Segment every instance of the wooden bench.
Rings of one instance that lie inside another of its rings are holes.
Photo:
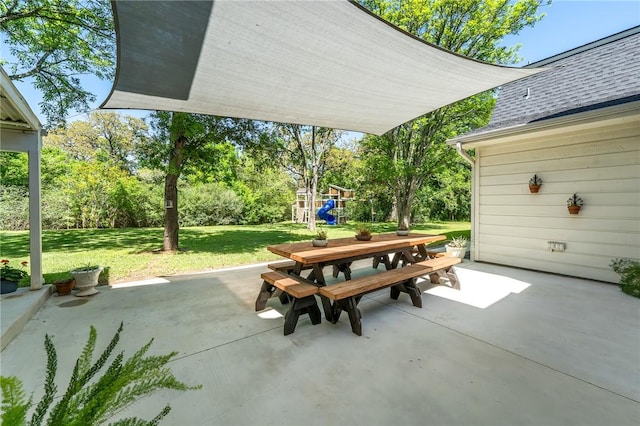
[[[448,271],[453,265],[460,263],[461,259],[452,257],[440,257],[442,258],[431,259],[412,264],[401,268],[388,270],[383,272],[328,286],[319,288],[320,295],[333,301],[331,305],[331,322],[336,323],[342,311],[347,311],[353,333],[361,336],[361,314],[357,306],[363,295],[391,286],[391,298],[397,299],[401,291],[409,294],[413,305],[422,308],[422,291],[417,285],[417,278],[442,271]]]
[[[256,311],[262,310],[266,306],[266,302],[277,288],[287,295],[291,303],[289,308],[285,315],[284,332],[284,336],[294,332],[298,319],[301,314],[308,314],[313,325],[321,323],[321,314],[314,295],[318,293],[318,287],[301,277],[291,275],[278,271],[274,271],[260,274],[263,280],[262,287],[256,302]]]
[[[285,262],[280,262],[268,264],[268,268],[275,271],[284,272],[290,274],[293,272],[296,265],[296,261],[283,261]],[[303,265],[301,270],[305,270],[312,269],[312,265]]]
[[[463,261],[460,258],[448,256],[444,253],[443,255],[417,263],[415,264],[426,266],[433,269],[429,274],[431,284],[432,283],[437,284],[441,282],[440,278],[446,278],[452,288],[460,290],[460,286],[457,277],[454,273],[449,272],[449,269],[454,265]]]

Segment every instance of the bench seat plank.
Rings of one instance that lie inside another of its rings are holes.
[[[353,333],[361,336],[361,314],[357,307],[362,295],[391,286],[391,297],[396,300],[401,292],[408,292],[414,306],[422,308],[422,292],[417,285],[417,277],[424,276],[449,270],[454,265],[460,263],[462,259],[451,257],[439,257],[418,262],[398,269],[394,269],[344,282],[319,288],[320,296],[333,300],[331,322],[337,322],[343,309],[347,311]]]
[[[279,289],[290,299],[291,303],[289,308],[285,315],[284,330],[284,336],[293,333],[297,324],[298,319],[301,314],[308,314],[312,324],[315,325],[321,323],[321,314],[315,296],[319,289],[314,285],[301,277],[291,275],[278,271],[273,271],[260,274],[263,281],[262,287],[256,303],[256,310],[264,309],[267,300],[273,293],[275,288]]]
[[[289,273],[293,271],[296,265],[296,261],[285,261],[283,262],[271,263],[267,265],[268,268],[275,271],[283,271]],[[303,265],[302,270],[312,269],[312,265]]]
[[[344,282],[320,288],[320,294],[333,300],[339,300],[358,295],[362,295],[374,291],[423,275],[425,275],[432,271],[429,267],[417,266],[414,264],[402,268],[394,269]]]
[[[303,282],[301,277],[299,277],[288,275],[278,271],[274,271],[261,274],[262,279],[278,288],[296,298],[301,298],[314,295],[318,292],[318,287],[310,283]]]

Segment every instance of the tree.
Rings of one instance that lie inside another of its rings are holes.
[[[532,26],[544,16],[536,15],[541,0],[408,0],[362,0],[363,5],[386,20],[424,40],[468,57],[488,62],[503,64],[517,62],[517,47],[502,47],[497,44],[504,36],[517,33],[526,26]],[[382,179],[388,181],[394,192],[398,225],[409,225],[412,207],[416,192],[428,177],[452,163],[453,151],[446,146],[445,141],[456,134],[484,125],[488,120],[495,101],[491,93],[484,93],[439,109],[395,128],[381,136],[366,136],[365,141],[367,160],[371,167],[382,172]]]
[[[125,116],[112,112],[92,112],[87,121],[78,120],[50,131],[44,139],[44,145],[50,147],[57,147],[69,154],[73,159],[88,161],[96,159],[107,161],[131,173],[134,169],[134,147],[139,146],[148,142],[148,127],[144,120],[131,116]]]
[[[10,79],[20,81],[31,79],[35,88],[43,94],[43,100],[40,104],[41,110],[52,126],[65,121],[65,117],[70,110],[82,111],[89,110],[89,102],[94,102],[96,97],[81,86],[79,75],[91,74],[101,79],[113,79],[115,64],[115,38],[111,8],[109,2],[104,0],[3,0],[0,4],[0,29],[3,34],[3,42],[16,61],[9,64]]]
[[[209,174],[226,173],[230,166],[229,157],[224,155],[230,151],[223,146],[245,144],[252,138],[259,127],[258,123],[252,121],[178,112],[157,111],[151,115],[151,123],[153,131],[152,141],[137,147],[138,156],[145,165],[165,171],[164,191],[165,211],[163,248],[166,252],[179,250],[178,193],[178,180],[184,172],[206,169]]]
[[[324,172],[327,156],[331,149],[340,138],[341,132],[334,129],[320,128],[313,126],[305,126],[294,124],[281,124],[276,127],[278,143],[273,143],[267,148],[272,150],[272,158],[278,158],[282,166],[304,186],[309,202],[308,223],[307,228],[312,231],[316,229],[315,215],[315,206],[319,180]]]

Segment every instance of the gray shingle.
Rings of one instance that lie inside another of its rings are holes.
[[[483,133],[487,131],[583,111],[626,101],[636,100],[640,92],[640,26],[532,64],[528,67],[550,67],[550,70],[504,85],[499,89],[497,102],[489,125],[471,133]]]

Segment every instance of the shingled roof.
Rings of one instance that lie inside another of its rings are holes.
[[[596,109],[623,103],[640,100],[640,30],[638,26],[529,65],[525,68],[546,67],[550,70],[504,85],[499,89],[497,102],[489,125],[465,135],[478,134],[500,129]]]

